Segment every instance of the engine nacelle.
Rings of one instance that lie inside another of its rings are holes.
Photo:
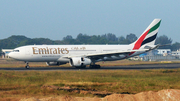
[[[66,63],[54,62],[47,62],[45,63],[49,66],[58,66]]]
[[[73,66],[77,67],[82,66],[90,65],[92,61],[90,60],[92,59],[80,57],[74,57],[70,59],[70,65]]]

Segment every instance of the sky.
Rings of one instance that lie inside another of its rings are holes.
[[[48,38],[52,40],[62,40],[64,36],[71,35],[74,39],[80,33],[90,35],[102,35],[108,33],[114,33],[117,37],[124,36],[124,37],[128,34],[132,33],[139,37],[142,33],[155,18],[160,18],[162,20],[159,31],[158,36],[165,35],[172,39],[173,43],[176,42],[180,42],[179,38],[180,36],[179,30],[180,24],[180,0],[0,0],[0,39],[8,38],[12,35],[23,35],[30,38]]]

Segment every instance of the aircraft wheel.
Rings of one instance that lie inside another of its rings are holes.
[[[96,68],[98,68],[98,69],[102,67],[99,65],[97,65]]]
[[[87,67],[85,66],[77,66],[74,68],[81,69],[85,69]]]
[[[29,63],[28,61],[25,61],[26,65],[25,68],[28,69],[30,68]]]
[[[28,64],[27,66],[24,67],[27,69],[29,69],[30,68]]]
[[[90,69],[98,69],[102,67],[99,65],[90,65]]]

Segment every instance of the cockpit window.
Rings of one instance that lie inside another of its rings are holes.
[[[19,52],[19,50],[13,50],[13,52]]]

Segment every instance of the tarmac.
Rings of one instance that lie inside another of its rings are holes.
[[[87,67],[88,68],[82,69],[78,69],[74,67],[31,67],[28,69],[24,68],[26,67],[22,67],[14,68],[16,67],[9,68],[5,68],[1,67],[0,70],[15,71],[32,71],[30,70],[37,71],[59,71],[57,70],[64,71],[62,70],[69,71],[85,70],[136,70],[151,69],[175,69],[180,68],[180,63],[168,63],[162,64],[163,63],[159,64],[150,64],[136,65],[120,66],[105,66],[98,69],[91,69]]]

